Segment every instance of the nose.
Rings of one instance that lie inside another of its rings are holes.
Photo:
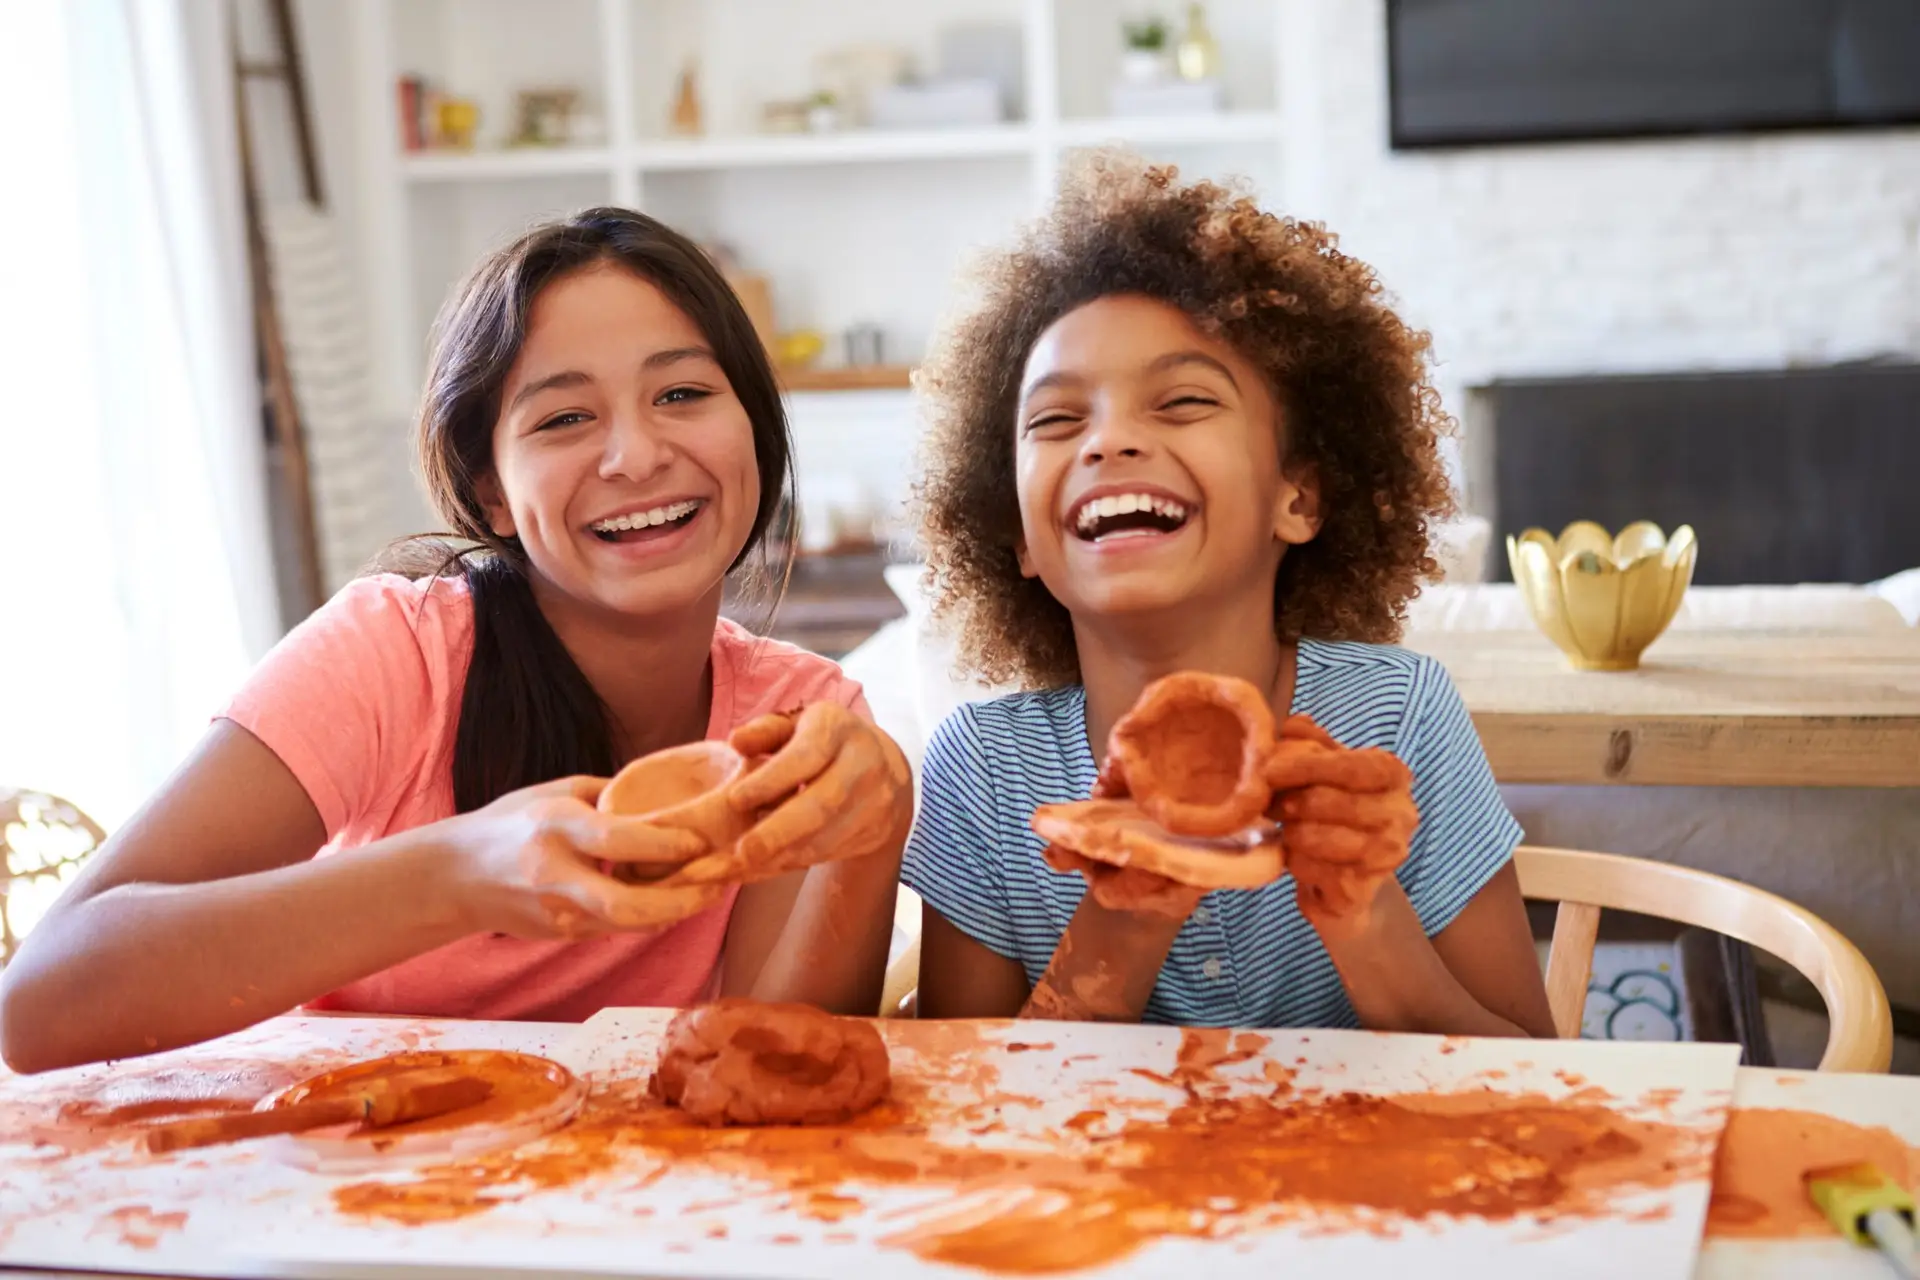
[[[1096,406],[1091,413],[1087,429],[1081,437],[1080,461],[1090,465],[1117,458],[1139,459],[1148,456],[1152,448],[1151,429],[1133,414],[1119,406]]]
[[[643,413],[636,411],[622,411],[615,414],[605,435],[599,472],[600,478],[645,481],[669,465],[673,457],[672,447],[650,424]]]

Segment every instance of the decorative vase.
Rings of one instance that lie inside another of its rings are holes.
[[[1535,527],[1506,540],[1510,566],[1532,619],[1578,671],[1620,671],[1637,669],[1644,650],[1658,638],[1676,615],[1692,577],[1699,547],[1691,526],[1680,526],[1669,539],[1657,525],[1643,521],[1629,525],[1615,537],[1593,522],[1581,521],[1568,525],[1557,538]]]
[[[1160,50],[1129,48],[1123,53],[1120,69],[1122,79],[1131,84],[1154,84],[1166,78],[1167,62],[1165,54]]]

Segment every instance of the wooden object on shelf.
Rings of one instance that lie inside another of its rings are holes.
[[[781,384],[787,391],[834,391],[888,389],[909,389],[912,367],[903,365],[882,365],[863,367],[786,369],[778,371]]]
[[[1920,635],[1903,630],[1847,633],[1688,630],[1668,633],[1651,646],[1637,671],[1599,673],[1570,671],[1556,649],[1536,631],[1411,632],[1405,644],[1445,665],[1477,728],[1497,779],[1506,783],[1844,787],[1920,787]]]
[[[250,79],[283,79],[289,92],[304,198],[315,209],[325,205],[309,112],[304,69],[289,0],[272,0],[268,7],[280,56],[265,63],[243,61],[236,45],[232,53],[236,118],[258,369],[269,441],[270,465],[278,464],[268,483],[286,505],[295,541],[294,551],[299,579],[291,623],[318,608],[327,597],[305,433],[293,389],[283,326],[273,291],[251,128],[247,84]]]
[[[1818,917],[1786,899],[1724,877],[1652,860],[1561,849],[1521,846],[1514,855],[1523,897],[1561,903],[1545,978],[1558,1036],[1577,1038],[1591,972],[1599,910],[1622,910],[1693,925],[1745,941],[1785,960],[1819,987],[1831,1027],[1819,1070],[1885,1072],[1891,1060],[1892,1032],[1887,996],[1871,966],[1852,943]]]

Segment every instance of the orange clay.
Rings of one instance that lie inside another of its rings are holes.
[[[365,1135],[369,1143],[376,1144],[400,1137],[487,1125],[511,1125],[552,1106],[576,1086],[573,1075],[560,1064],[544,1058],[501,1050],[410,1051],[343,1067],[299,1083],[273,1099],[276,1107],[343,1096],[354,1085],[373,1078],[426,1068],[446,1068],[488,1081],[493,1092],[481,1103],[442,1115],[393,1126]]]
[[[1007,1105],[1028,1105],[1001,1090],[972,1028],[938,1022],[890,1024],[888,1038],[913,1051],[916,1075],[899,1080],[893,1098],[846,1125],[810,1128],[712,1129],[618,1082],[595,1095],[574,1125],[537,1146],[423,1170],[413,1178],[351,1184],[333,1192],[340,1211],[397,1223],[444,1222],[541,1192],[614,1176],[658,1178],[686,1168],[731,1177],[747,1196],[824,1221],[876,1220],[871,1189],[903,1186],[947,1191],[950,1208],[907,1218],[889,1209],[881,1246],[994,1274],[1045,1274],[1105,1265],[1165,1237],[1239,1242],[1284,1226],[1391,1234],[1440,1215],[1546,1224],[1608,1218],[1619,1195],[1704,1176],[1712,1135],[1621,1115],[1600,1094],[1589,1100],[1470,1091],[1373,1096],[1297,1090],[1284,1076],[1252,1094],[1223,1088],[1216,1069],[1261,1051],[1261,1038],[1217,1030],[1184,1031],[1178,1064],[1165,1083],[1185,1096],[1142,1107],[1138,1099],[1091,1097],[1082,1116],[1029,1144],[1006,1146],[933,1136],[935,1127],[981,1133]]]
[[[1271,795],[1264,765],[1275,744],[1274,718],[1265,696],[1251,684],[1237,678],[1182,671],[1150,683],[1129,712],[1115,724],[1108,741],[1108,767],[1151,820],[1168,831],[1194,836],[1227,836],[1248,826],[1266,809]]]
[[[1345,749],[1307,716],[1290,716],[1275,730],[1265,700],[1245,681],[1187,672],[1151,684],[1110,737],[1110,750],[1088,801],[1038,807],[1031,826],[1050,843],[1043,856],[1054,870],[1084,874],[1098,901],[1111,908],[1181,915],[1192,907],[1188,896],[1164,883],[1204,890],[1257,888],[1293,872],[1303,910],[1320,918],[1356,917],[1405,858],[1419,817],[1411,799],[1411,777],[1404,763],[1384,749]]]
[[[728,998],[679,1013],[668,1026],[659,1063],[650,1085],[654,1094],[705,1124],[837,1124],[873,1107],[888,1091],[891,1070],[884,1042],[869,1021],[834,1016],[810,1006]]]
[[[631,762],[614,777],[602,792],[597,806],[604,812],[638,818],[660,827],[689,831],[700,837],[710,851],[724,850],[732,846],[751,826],[755,815],[738,811],[727,800],[726,789],[749,769],[751,763],[725,742],[701,741],[653,753]],[[657,868],[635,863],[616,863],[609,868],[615,878],[629,883],[669,881],[678,865]]]
[[[1808,1170],[1861,1161],[1871,1162],[1898,1184],[1910,1188],[1920,1186],[1920,1151],[1886,1128],[1861,1126],[1818,1113],[1781,1109],[1740,1109],[1732,1112],[1717,1153],[1713,1189],[1707,1220],[1707,1235],[1758,1238],[1831,1237],[1834,1229],[1809,1198],[1801,1179]]]

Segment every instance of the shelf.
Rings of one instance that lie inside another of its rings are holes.
[[[1065,119],[1059,123],[1057,137],[1062,146],[1088,146],[1111,142],[1134,144],[1167,144],[1278,139],[1280,132],[1280,117],[1274,112],[1236,111],[1219,113],[1170,116],[1121,116]]]
[[[806,392],[910,389],[911,366],[883,365],[879,366],[784,370],[778,372],[783,389],[792,392]]]
[[[423,182],[488,180],[568,174],[608,174],[614,165],[614,153],[606,148],[527,148],[470,151],[415,152],[403,154],[400,168],[409,181]]]
[[[728,138],[661,140],[641,144],[634,152],[634,162],[645,171],[675,171],[1022,155],[1028,154],[1033,144],[1033,133],[1022,124],[985,128],[926,130],[850,130],[837,133],[745,135]]]

